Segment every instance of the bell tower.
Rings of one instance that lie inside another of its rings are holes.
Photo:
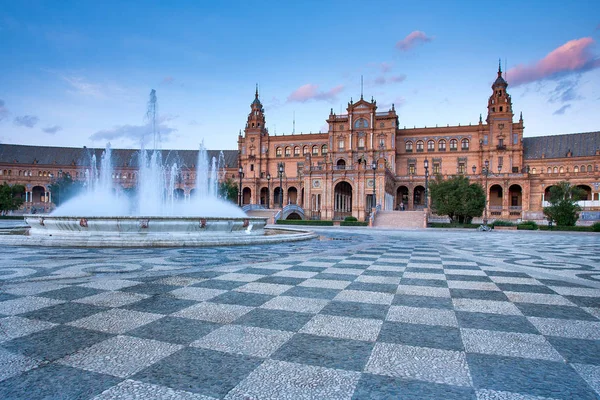
[[[247,123],[245,128],[245,132],[246,136],[253,134],[266,135],[267,131],[265,127],[266,120],[265,119],[264,109],[259,99],[258,84],[256,87],[255,98],[251,105],[251,111],[248,116]]]

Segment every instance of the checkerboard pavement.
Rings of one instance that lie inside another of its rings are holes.
[[[437,247],[397,241],[339,255],[315,256],[152,277],[103,278],[58,282],[47,285],[7,285],[0,294],[0,398],[61,398],[306,399],[428,398],[453,399],[600,399],[600,289],[566,280],[545,279],[444,253]]]

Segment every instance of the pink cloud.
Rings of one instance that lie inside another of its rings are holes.
[[[400,75],[387,77],[383,76],[380,76],[374,79],[373,83],[376,85],[383,85],[387,83],[398,83],[402,82],[406,79],[406,75],[402,74]]]
[[[553,50],[542,59],[531,65],[518,65],[505,73],[509,79],[512,86],[516,86],[540,80],[559,77],[573,73],[582,72],[600,67],[600,58],[592,53],[590,48],[594,44],[594,40],[590,37],[572,40]]]
[[[339,85],[327,91],[319,91],[319,86],[314,84],[305,84],[297,89],[288,96],[287,102],[306,102],[312,100],[320,100],[331,101],[335,100],[338,94],[344,89],[344,85]]]
[[[413,31],[403,39],[396,43],[395,47],[401,51],[407,51],[412,48],[419,44],[430,42],[433,40],[433,37],[427,36],[424,32],[420,31]]]

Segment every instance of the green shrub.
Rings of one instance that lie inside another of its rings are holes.
[[[479,227],[479,224],[469,224],[449,223],[428,223],[428,227],[433,228],[458,228],[475,229]]]
[[[539,228],[541,230],[563,231],[572,231],[589,232],[593,232],[593,226],[559,226],[553,225],[550,230],[550,226],[546,225],[540,225]]]
[[[525,221],[518,224],[517,227],[518,230],[538,230],[538,226],[536,222],[534,221]]]
[[[514,223],[510,221],[500,220],[495,220],[491,225],[495,227],[496,226],[512,226],[516,225]]]
[[[303,225],[324,226],[333,226],[333,221],[321,220],[278,220],[277,219],[276,224],[285,225]]]
[[[340,226],[368,226],[368,222],[360,221],[349,221],[345,220],[340,223]]]
[[[345,217],[344,222],[357,222],[358,220],[357,218],[352,216],[347,216],[349,217]]]
[[[597,222],[595,223],[591,226],[593,232],[600,232],[600,222]]]

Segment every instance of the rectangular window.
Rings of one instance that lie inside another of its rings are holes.
[[[488,145],[488,135],[484,135],[483,142],[484,145]]]
[[[466,170],[465,163],[461,162],[460,164],[459,162],[458,169],[458,173],[460,174],[464,174]]]
[[[344,144],[344,140],[339,140],[338,143],[338,148],[339,150],[343,150],[345,148]]]
[[[254,164],[250,164],[250,171],[254,171]]]
[[[434,163],[433,166],[433,174],[439,174],[440,172],[440,164],[438,163]]]
[[[513,134],[513,144],[516,144],[514,145],[518,144],[518,134]]]
[[[414,164],[410,164],[409,167],[409,173],[410,175],[414,175],[416,171],[415,165]]]

